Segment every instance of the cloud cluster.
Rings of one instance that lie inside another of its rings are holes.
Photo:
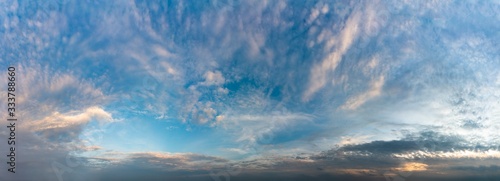
[[[94,120],[98,122],[110,122],[113,120],[111,114],[98,107],[91,107],[80,113],[70,113],[62,114],[58,112],[55,112],[51,115],[40,120],[36,120],[22,125],[23,129],[28,129],[35,133],[40,134],[46,137],[52,141],[63,142],[77,140],[85,125]]]

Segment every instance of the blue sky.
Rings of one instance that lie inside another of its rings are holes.
[[[79,1],[55,0],[51,1],[0,1],[0,48],[0,69],[15,66],[18,73],[18,106],[20,119],[19,174],[0,174],[7,180],[136,180],[140,178],[151,180],[223,180],[216,175],[238,180],[272,179],[320,180],[324,179],[363,180],[406,179],[411,180],[498,179],[500,101],[500,45],[500,1],[254,1],[213,0],[209,1]],[[8,133],[4,128],[0,133],[5,138]],[[5,171],[8,165],[2,164],[0,168]]]

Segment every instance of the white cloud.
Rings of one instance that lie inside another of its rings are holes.
[[[431,152],[425,151],[418,151],[406,153],[398,154],[393,154],[394,157],[399,158],[411,159],[418,158],[425,158],[430,159],[428,158],[447,159],[489,159],[493,158],[497,159],[500,158],[500,151],[491,149],[489,150],[482,151],[472,150],[466,150],[446,151],[448,152],[442,151]]]
[[[369,142],[366,140],[369,140],[370,136],[366,135],[360,135],[362,136],[357,135],[359,136],[341,136],[341,139],[338,144],[340,146],[351,145],[364,143]]]
[[[78,79],[72,72],[68,72],[52,71],[50,67],[47,66],[43,67],[34,61],[29,61],[28,63],[15,65],[18,72],[22,72],[22,74],[18,75],[20,81],[16,81],[19,90],[16,101],[21,104],[30,101],[35,101],[44,100],[44,106],[49,106],[60,107],[70,106],[74,108],[82,108],[79,106],[88,106],[98,104],[102,102],[106,99],[101,89],[95,87],[90,81]],[[69,100],[73,103],[69,105],[64,102]],[[3,93],[6,90],[2,90]]]
[[[329,8],[328,4],[326,4],[321,8],[321,12],[324,14],[328,13],[329,12]]]
[[[34,131],[57,131],[69,129],[72,129],[76,127],[80,127],[88,123],[94,119],[100,122],[110,122],[113,120],[111,114],[98,107],[88,107],[85,111],[81,112],[75,112],[73,111],[68,113],[62,114],[58,112],[54,112],[51,116],[46,117],[40,120],[33,121],[25,124],[27,128]]]
[[[341,105],[341,109],[345,109],[352,110],[357,108],[362,105],[369,100],[374,98],[380,95],[384,84],[384,76],[380,76],[377,80],[373,80],[371,83],[371,86],[369,90],[359,95],[349,98],[346,103],[342,106]]]
[[[223,116],[225,115],[220,115],[216,116],[216,121],[218,122],[223,121],[225,117]]]
[[[334,46],[334,50],[329,50],[327,46],[327,51],[331,51],[321,62],[314,65],[313,66],[310,71],[309,85],[307,89],[304,93],[302,99],[303,101],[307,101],[318,91],[325,86],[328,81],[329,76],[331,72],[335,70],[342,59],[342,57],[347,51],[350,47],[358,35],[360,23],[360,13],[355,12],[348,19],[344,28],[337,37],[333,37]]]
[[[189,114],[188,118],[191,123],[201,124],[205,124],[210,122],[214,122],[213,123],[212,125],[217,123],[219,121],[216,119],[222,119],[216,117],[217,113],[217,111],[214,107],[213,103],[211,102],[207,102],[199,101],[195,103],[194,104],[187,107],[185,111]]]
[[[261,115],[256,115],[246,114],[227,116],[224,123],[229,132],[233,132],[238,135],[236,141],[241,142],[245,142],[251,144],[255,144],[260,141],[265,142],[269,141],[275,136],[276,132],[282,131],[284,129],[289,129],[289,128],[297,125],[310,123],[313,117],[310,115],[301,113],[279,112],[273,113],[268,113]]]
[[[373,2],[368,4],[366,8],[363,10],[364,14],[363,19],[365,23],[363,25],[364,28],[363,31],[367,36],[372,36],[377,35],[381,28],[383,28],[387,22],[389,17],[389,14],[382,2]]]
[[[214,71],[216,72],[208,71],[204,74],[205,81],[200,84],[203,85],[207,85],[205,86],[215,85],[219,85],[224,84],[225,80],[225,79],[220,71]]]
[[[168,51],[164,48],[158,45],[154,46],[153,47],[153,48],[156,54],[157,54],[164,57],[170,57],[175,56],[170,52]]]
[[[248,152],[248,151],[243,149],[237,148],[225,148],[221,150],[232,153],[241,154],[247,154]]]
[[[373,74],[373,70],[378,66],[379,62],[379,58],[376,56],[375,56],[371,58],[366,64],[363,68],[362,71],[363,69],[363,74],[366,76],[371,76]],[[366,63],[364,62],[359,62],[362,63]]]
[[[316,20],[320,13],[320,11],[318,9],[314,8],[311,10],[311,14],[310,15],[307,23],[310,24],[311,24]]]
[[[229,92],[230,91],[226,88],[219,87],[217,90],[218,93],[224,95],[228,94]]]
[[[163,67],[166,72],[172,75],[177,75],[179,74],[177,70],[172,67],[168,62],[162,62],[159,64]]]

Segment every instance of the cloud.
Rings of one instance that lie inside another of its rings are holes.
[[[68,165],[65,156],[69,154],[95,152],[108,154],[97,157],[82,158],[87,165],[70,169],[90,171],[89,177],[99,177],[103,180],[137,180],[144,176],[148,180],[207,180],[209,168],[223,165],[224,161],[205,155],[158,152],[125,154],[111,151],[103,145],[84,144],[82,132],[88,124],[112,122],[115,117],[126,117],[130,124],[139,119],[146,128],[164,126],[190,129],[188,133],[172,129],[168,131],[170,137],[183,138],[182,143],[165,141],[153,142],[166,149],[179,148],[193,151],[223,150],[242,155],[251,155],[239,163],[248,167],[249,171],[230,179],[267,180],[357,180],[384,179],[380,174],[386,171],[417,171],[423,174],[438,172],[440,168],[452,167],[469,160],[478,162],[463,164],[478,168],[498,158],[498,88],[499,83],[497,35],[492,31],[499,28],[494,22],[498,3],[470,3],[428,2],[424,3],[386,2],[342,2],[322,1],[316,2],[258,1],[205,3],[128,1],[117,2],[68,2],[62,6],[37,2],[33,3],[13,1],[2,3],[3,28],[0,57],[3,67],[11,62],[19,68],[19,116],[25,120],[19,133],[23,155],[19,166],[36,175],[18,174],[19,180],[57,180],[49,165],[55,161]],[[200,137],[213,141],[194,147],[185,146]],[[417,134],[401,138],[395,132],[407,129]],[[65,173],[65,181],[78,178],[77,174]],[[153,135],[164,135],[161,131],[146,130]],[[8,176],[0,176],[2,180],[13,180]],[[419,133],[428,128],[434,133]],[[337,142],[339,147],[329,150]],[[472,173],[457,169],[461,173]]]
[[[362,105],[369,100],[381,95],[383,86],[385,81],[385,80],[384,76],[380,76],[378,79],[374,80],[370,83],[370,88],[368,91],[356,96],[349,98],[345,104],[341,106],[341,109],[345,109],[352,110],[357,108]]]
[[[16,87],[21,91],[17,91],[16,102],[22,105],[34,104],[49,109],[59,108],[62,110],[67,111],[71,109],[80,109],[104,103],[107,97],[100,88],[97,88],[92,80],[87,80],[79,77],[75,72],[54,70],[56,67],[44,66],[34,61],[15,63],[16,70],[23,73],[19,75],[21,81],[17,81]],[[34,116],[45,111],[40,111],[44,109],[31,110],[29,117]],[[5,92],[5,90],[1,90],[1,92]]]
[[[325,50],[330,52],[321,62],[316,64],[311,68],[310,72],[310,76],[307,88],[303,95],[302,100],[307,101],[318,91],[325,86],[328,81],[329,75],[331,75],[331,71],[335,70],[341,61],[343,56],[348,50],[353,43],[356,38],[357,38],[360,24],[360,12],[353,12],[349,17],[345,24],[345,26],[337,37],[334,37],[339,39],[335,45],[333,50]]]
[[[406,172],[423,171],[427,170],[428,165],[426,164],[415,162],[407,162],[409,163],[404,163],[401,167],[397,168],[395,168],[395,170],[400,171]]]
[[[133,152],[129,153],[125,152],[105,152],[86,158],[89,160],[85,164],[91,168],[94,168],[96,173],[101,174],[116,170],[132,170],[136,169],[154,171],[158,173],[174,173],[179,171],[183,172],[202,173],[206,175],[210,170],[225,168],[224,167],[229,164],[233,164],[229,160],[218,157],[192,153],[181,153],[159,152]],[[94,165],[102,165],[102,169],[95,169]]]
[[[454,166],[450,167],[450,169],[457,170],[469,171],[473,170],[479,172],[496,172],[500,171],[500,166],[498,165],[493,165],[485,166],[487,165],[483,165],[481,166]]]
[[[201,124],[205,124],[209,122],[210,121],[217,121],[216,118],[217,112],[212,106],[210,102],[205,103],[207,104],[199,103],[197,103],[195,107],[191,110],[191,114],[190,119],[191,117],[191,123]]]
[[[64,142],[77,140],[84,126],[93,120],[100,122],[111,122],[113,119],[111,114],[98,107],[90,107],[81,112],[75,112],[75,111],[63,114],[55,111],[52,115],[39,120],[28,122],[22,126],[32,131],[35,133],[39,133],[50,139],[56,139],[52,141],[60,141]]]
[[[225,116],[224,120],[223,125],[228,131],[234,133],[236,137],[236,141],[241,142],[246,142],[252,145],[260,143],[267,144],[273,141],[277,137],[279,137],[280,132],[287,130],[289,131],[293,131],[296,129],[300,130],[299,125],[306,125],[312,123],[312,116],[307,114],[295,113],[291,113],[284,111],[286,112],[279,112],[269,113],[263,112],[262,115],[251,115],[247,114],[235,115],[229,115]]]
[[[208,71],[204,74],[205,81],[200,84],[203,85],[207,85],[205,86],[215,85],[219,85],[224,84],[225,80],[225,79],[222,75],[220,71],[214,71],[216,72]]]
[[[240,163],[248,172],[256,174],[266,174],[265,170],[279,170],[279,173],[290,171],[298,172],[307,175],[316,175],[320,173],[326,174],[332,176],[347,175],[354,176],[360,176],[366,179],[376,179],[374,178],[385,176],[406,178],[410,176],[416,179],[422,177],[417,172],[427,175],[432,180],[444,175],[450,176],[453,175],[469,175],[477,173],[477,169],[466,170],[465,168],[478,168],[480,167],[473,166],[479,162],[486,163],[490,162],[495,163],[500,157],[489,154],[499,151],[492,151],[493,147],[475,146],[469,145],[467,141],[459,137],[451,135],[441,135],[435,132],[423,132],[416,134],[411,134],[406,137],[399,140],[387,141],[376,141],[352,145],[347,145],[317,154],[306,154],[298,155],[293,157],[280,155],[276,155],[267,157],[260,157]],[[413,154],[413,157],[400,157],[401,154]],[[497,166],[491,166],[487,170],[495,170]],[[412,153],[429,153],[426,156]],[[468,155],[468,157],[461,156],[458,154]],[[463,162],[466,157],[469,161]],[[459,170],[462,172],[456,172],[453,170]],[[466,167],[462,165],[470,165]]]
[[[377,35],[382,28],[388,23],[389,15],[388,11],[386,10],[387,6],[391,6],[392,5],[387,5],[383,3],[391,3],[389,2],[384,2],[376,1],[378,2],[373,2],[366,5],[367,6],[363,9],[364,13],[364,14],[362,18],[364,23],[362,29],[363,27],[363,33],[365,33],[365,36],[373,36]]]
[[[459,153],[465,151],[472,151],[480,154],[489,155],[485,151],[496,149],[498,145],[482,145],[471,142],[458,134],[445,135],[439,132],[427,131],[411,134],[407,134],[404,138],[390,141],[374,141],[365,143],[346,145],[338,149],[337,151],[352,152],[369,152],[373,154],[391,155],[395,155],[407,153],[425,153],[440,155],[438,154],[453,153]],[[418,156],[417,154],[412,156]]]
[[[70,127],[83,125],[94,119],[98,121],[109,121],[113,120],[111,114],[98,107],[89,107],[84,112],[77,114],[72,113],[62,114],[58,112],[54,112],[51,116],[44,118],[44,119],[31,122],[31,124],[27,125],[30,130],[40,131],[52,129],[64,129]]]
[[[143,153],[136,153],[126,154],[124,158],[121,162],[136,166],[141,165],[144,167],[154,167],[162,169],[171,170],[198,170],[203,169],[205,170],[212,169],[213,166],[223,166],[224,163],[228,162],[228,160],[212,156],[208,156],[199,154],[187,153],[176,153],[154,152],[147,152]]]

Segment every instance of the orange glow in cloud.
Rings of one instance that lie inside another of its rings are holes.
[[[406,163],[401,166],[403,167],[396,168],[396,170],[401,171],[423,171],[427,170],[427,166],[429,166],[426,164],[414,162],[408,162],[410,163]]]

